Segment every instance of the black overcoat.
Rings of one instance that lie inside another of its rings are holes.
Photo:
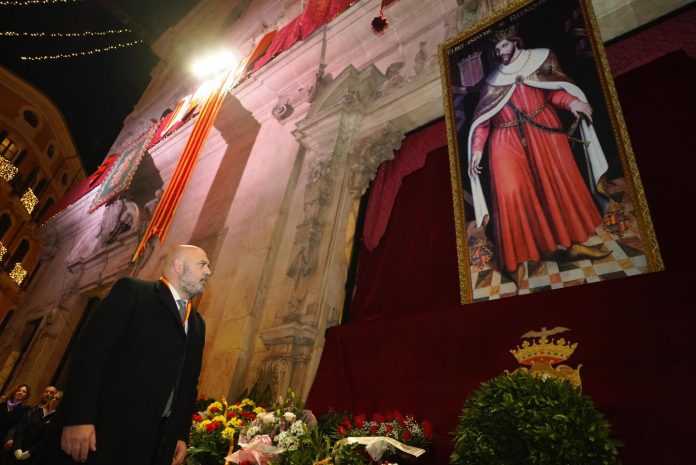
[[[143,281],[124,277],[116,282],[109,294],[99,305],[83,331],[72,355],[67,387],[60,409],[59,421],[63,425],[94,424],[96,428],[97,451],[89,454],[88,464],[149,465],[153,456],[158,428],[168,399],[173,388],[177,386],[171,416],[167,422],[163,463],[171,463],[176,440],[187,440],[194,410],[205,336],[205,323],[195,309],[191,311],[188,322],[188,335],[184,330],[174,299],[168,287],[160,281]]]

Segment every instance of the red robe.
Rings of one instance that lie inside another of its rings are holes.
[[[523,124],[528,146],[526,151],[515,126],[496,127],[515,120],[515,113],[509,104],[505,104],[499,112],[475,127],[472,135],[471,151],[482,150],[488,139],[488,156],[493,199],[493,219],[497,234],[500,261],[510,272],[527,260],[538,261],[544,253],[556,251],[558,245],[565,247],[586,241],[600,223],[601,216],[578,169],[565,134],[546,131],[526,122]],[[576,97],[561,89],[549,90],[530,86],[523,83],[518,83],[509,101],[529,116],[545,106],[533,119],[541,125],[553,128],[562,128],[561,123],[554,107],[567,110]]]

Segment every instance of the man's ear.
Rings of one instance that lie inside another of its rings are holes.
[[[180,259],[174,259],[172,263],[172,268],[176,274],[180,274],[179,275],[183,273],[183,261]]]

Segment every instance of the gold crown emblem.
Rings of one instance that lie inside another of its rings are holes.
[[[517,26],[513,24],[506,28],[498,29],[491,35],[490,39],[493,44],[496,44],[503,40],[508,39],[511,37],[517,36],[518,30]]]
[[[553,377],[567,380],[576,387],[581,388],[580,365],[575,369],[563,364],[554,367],[552,366],[569,358],[577,347],[578,343],[571,343],[563,338],[553,339],[549,337],[569,330],[568,328],[556,327],[549,330],[545,326],[539,331],[529,331],[520,338],[525,339],[517,349],[510,350],[520,364],[528,366],[531,368],[520,367],[513,372],[521,372],[542,378]]]
[[[568,328],[556,327],[550,330],[543,327],[541,331],[531,331],[521,336],[525,340],[515,349],[510,350],[520,364],[530,366],[536,362],[548,362],[552,365],[566,360],[572,355],[578,344],[572,343],[563,338],[553,339],[548,337],[568,330]]]

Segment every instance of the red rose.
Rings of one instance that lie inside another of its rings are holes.
[[[384,415],[383,417],[381,413],[375,413],[372,415],[372,419],[377,422],[381,423],[384,422]]]
[[[409,430],[408,429],[404,429],[402,435],[402,442],[407,443],[411,438],[411,434]]]
[[[237,413],[232,411],[230,411],[229,413],[228,411],[227,417],[228,419],[235,418],[237,417]]]
[[[378,425],[376,424],[372,424],[370,427],[370,434],[371,436],[375,436],[377,433],[378,429]]]
[[[366,415],[360,414],[354,418],[354,421],[356,425],[358,428],[362,428],[364,426],[365,416]]]
[[[426,440],[431,440],[433,436],[433,426],[431,422],[427,420],[426,419],[423,423],[423,433]]]
[[[219,409],[215,406],[213,406],[208,409],[211,413],[215,413],[219,411]]]
[[[202,421],[202,416],[198,413],[194,413],[192,417],[193,421],[198,422]]]
[[[205,426],[205,430],[207,433],[211,433],[216,429],[216,425],[215,422],[211,422],[213,423],[210,423]]]
[[[344,428],[340,425],[339,425],[337,430],[340,435],[344,435],[345,433],[345,432]]]
[[[391,434],[393,430],[392,424],[388,423],[386,425],[386,430],[387,434]]]
[[[347,417],[343,417],[341,421],[341,423],[347,430],[352,429],[352,425],[350,421]]]

